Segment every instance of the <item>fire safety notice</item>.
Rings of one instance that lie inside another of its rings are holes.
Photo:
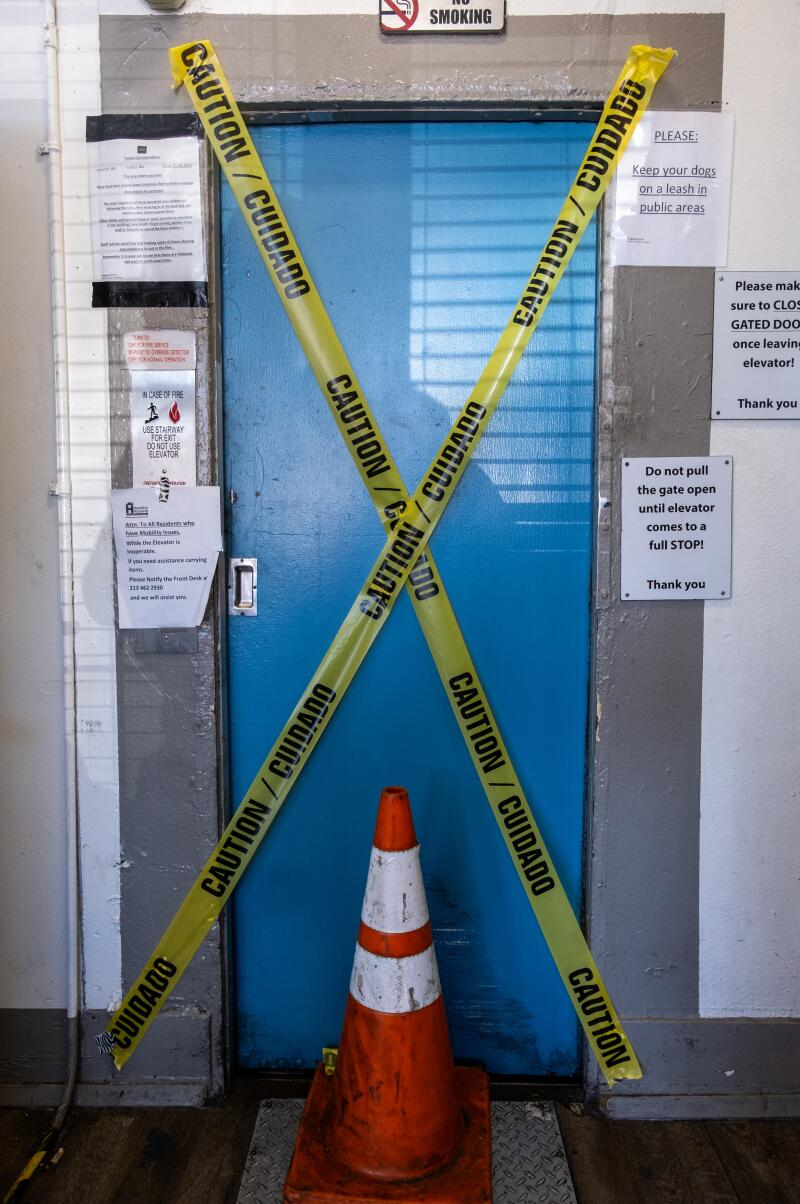
[[[624,458],[621,465],[622,495],[621,595],[624,600],[703,599],[729,599],[731,592],[732,457],[726,456],[680,458]]]
[[[196,484],[195,395],[195,372],[146,372],[134,371],[130,374],[131,386],[131,420],[133,479],[134,486],[157,486],[164,475],[172,486],[190,486]]]
[[[124,360],[129,370],[169,371],[174,370],[194,370],[196,365],[196,339],[193,331],[151,329],[128,331],[123,338]]]
[[[800,272],[717,272],[715,285],[712,392],[712,419],[800,419]]]
[[[158,487],[164,475],[172,486],[193,486],[196,482],[195,376],[196,348],[194,332],[174,330],[139,330],[126,333],[123,341],[125,362],[129,371],[133,486]]]
[[[171,490],[166,477],[159,489],[139,488],[112,491],[112,511],[117,570],[119,628],[181,628],[198,626],[202,621],[222,544],[219,487],[196,487]]]

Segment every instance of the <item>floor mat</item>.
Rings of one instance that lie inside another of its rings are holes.
[[[531,1102],[496,1102],[492,1104],[492,1141],[494,1197],[495,1204],[577,1204],[554,1108],[548,1101]],[[255,1125],[238,1197],[238,1204],[281,1204],[283,1182],[287,1172],[304,1101],[275,1099],[261,1103]]]

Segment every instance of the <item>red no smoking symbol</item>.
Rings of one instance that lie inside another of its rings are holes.
[[[416,21],[419,14],[419,0],[381,0],[381,28],[386,32],[404,32],[410,30]]]

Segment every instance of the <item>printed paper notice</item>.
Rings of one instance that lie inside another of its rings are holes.
[[[644,114],[620,163],[617,174],[611,237],[611,263],[618,266],[721,266],[727,262],[727,252],[733,134],[733,114],[670,111]]]
[[[120,629],[197,627],[202,621],[222,544],[219,488],[197,486],[171,490],[141,488],[112,491],[112,509],[117,572],[119,623]]]
[[[732,456],[679,458],[623,458],[622,463],[622,503],[621,600],[706,599],[728,599],[731,593],[731,544]]]
[[[159,139],[108,139],[88,143],[94,253],[94,280],[101,281],[206,281],[202,219],[200,173],[200,144],[198,138],[185,136]]]
[[[721,272],[716,275],[714,313],[712,398],[712,419],[800,419],[800,272]]]

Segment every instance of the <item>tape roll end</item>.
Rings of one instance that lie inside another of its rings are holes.
[[[196,40],[168,48],[168,54],[172,79],[172,90],[177,91],[185,81],[185,77],[191,66],[215,57],[213,47],[210,41],[204,40]]]
[[[170,68],[172,78],[171,87],[172,91],[177,91],[182,86],[184,79],[184,69],[180,59],[180,53],[183,47],[179,46],[169,48],[168,52]]]
[[[604,1076],[608,1086],[612,1087],[616,1084],[622,1082],[641,1080],[643,1077],[643,1072],[637,1060],[632,1063],[610,1071],[604,1069]]]
[[[642,44],[631,47],[630,55],[649,58],[662,65],[662,69],[669,65],[673,58],[677,57],[677,51],[673,48],[660,48]]]

